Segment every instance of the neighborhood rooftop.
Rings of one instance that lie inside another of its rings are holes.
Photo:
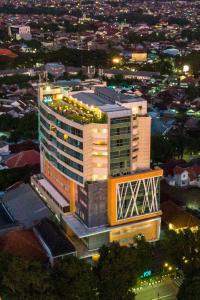
[[[54,222],[46,218],[42,220],[35,226],[35,230],[39,237],[46,245],[49,249],[53,257],[55,257],[73,253],[76,251],[73,245],[70,241],[66,236]]]

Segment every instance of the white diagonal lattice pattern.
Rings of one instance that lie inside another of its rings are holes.
[[[135,181],[120,183],[117,186],[117,219],[120,220],[133,217],[139,215],[141,215],[155,212],[159,210],[159,195],[158,190],[160,177],[153,177],[151,178],[143,179]]]

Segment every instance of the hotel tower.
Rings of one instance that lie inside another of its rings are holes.
[[[134,237],[143,234],[148,241],[154,241],[159,240],[161,219],[160,202],[160,179],[162,175],[162,169],[150,169],[150,150],[151,120],[147,113],[147,103],[143,98],[102,85],[90,86],[89,88],[83,87],[75,91],[65,86],[52,84],[41,84],[39,88],[39,133],[41,153],[41,174],[32,178],[32,184],[59,220],[70,238],[84,244],[88,250],[95,250],[103,245],[116,240],[122,245],[127,245],[133,242]]]

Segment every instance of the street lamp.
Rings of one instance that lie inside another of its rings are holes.
[[[184,73],[188,73],[190,68],[189,65],[184,65],[183,67],[183,71]]]
[[[169,267],[167,266],[170,264],[166,263],[164,265],[165,267]]]
[[[165,269],[170,265],[166,262],[165,264],[164,262],[163,269],[163,273],[165,273]]]
[[[112,59],[112,63],[115,64],[119,64],[121,60],[119,57],[116,57]]]

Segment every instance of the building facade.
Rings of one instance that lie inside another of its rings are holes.
[[[98,249],[102,245],[116,240],[122,245],[133,243],[134,237],[141,234],[145,236],[148,241],[155,241],[159,239],[161,218],[159,189],[162,173],[161,169],[150,170],[150,136],[151,120],[147,113],[147,103],[144,99],[127,93],[123,94],[114,89],[108,88],[103,85],[77,91],[69,91],[66,87],[44,84],[39,87],[39,119],[41,155],[41,175],[33,178],[32,183],[62,223],[68,235],[80,241],[90,250]]]
[[[9,36],[14,39],[19,40],[23,39],[26,40],[30,40],[31,38],[31,31],[30,26],[22,25],[11,25],[13,26],[9,26],[8,31]]]

